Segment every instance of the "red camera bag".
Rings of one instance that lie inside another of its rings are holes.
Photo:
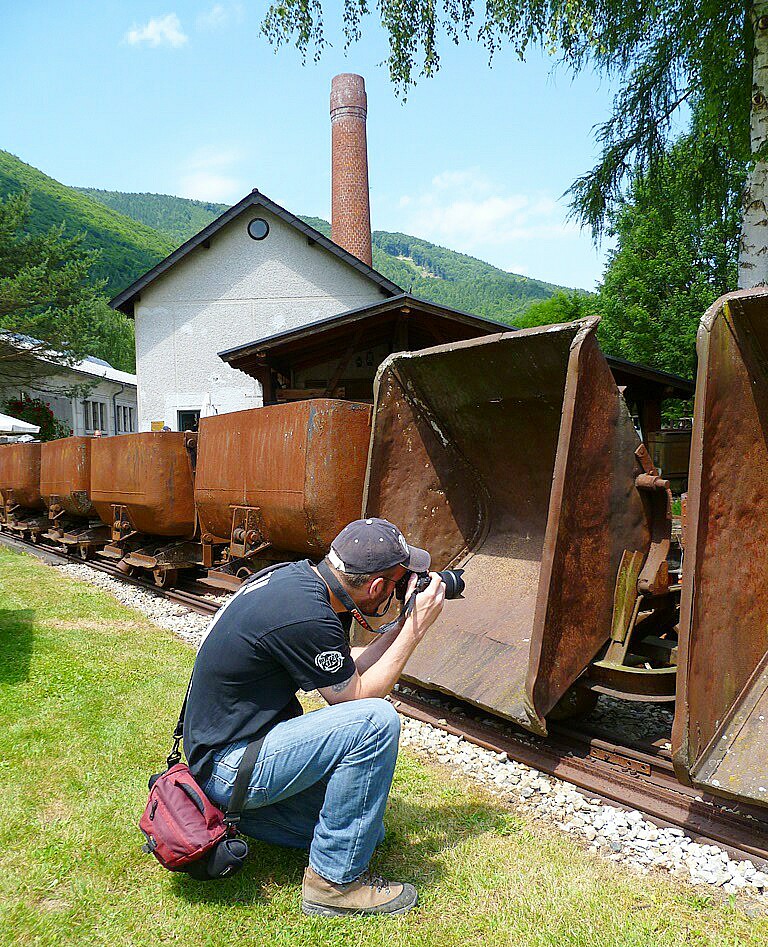
[[[184,870],[190,863],[203,858],[224,838],[235,833],[235,827],[225,821],[224,813],[210,802],[184,763],[178,762],[156,778],[151,788],[147,805],[138,824],[147,839],[144,849],[154,855],[163,867],[171,871]]]

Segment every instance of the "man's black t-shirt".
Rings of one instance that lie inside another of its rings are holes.
[[[308,559],[281,568],[245,584],[217,614],[197,655],[184,722],[184,746],[189,766],[197,778],[206,779],[210,774],[214,752],[234,742],[258,738],[279,722],[302,713],[295,691],[325,687],[349,679],[355,670],[347,634],[338,615],[331,608],[328,588],[312,569]]]

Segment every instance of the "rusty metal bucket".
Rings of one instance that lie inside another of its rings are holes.
[[[90,500],[91,452],[92,438],[85,436],[73,436],[48,442],[41,444],[40,479],[40,493],[52,517],[62,512],[84,519],[96,514]]]
[[[536,732],[546,733],[546,717],[609,638],[618,568],[625,550],[638,551],[646,562],[651,543],[646,500],[637,488],[639,439],[595,336],[597,319],[508,333],[390,357],[378,371],[375,394],[374,421],[364,503],[366,515],[381,515],[401,526],[409,540],[431,551],[435,568],[465,568],[466,598],[447,602],[440,618],[408,661],[405,677],[486,708]]]
[[[42,510],[44,506],[40,493],[40,469],[41,443],[36,442],[0,445],[0,492],[7,506],[16,506],[30,510]]]
[[[172,432],[146,432],[93,439],[91,446],[91,500],[102,522],[113,530],[113,539],[139,534],[190,539],[195,533],[196,523],[193,492],[193,467],[188,447],[197,439],[195,435]]]
[[[253,548],[269,546],[284,553],[323,557],[334,537],[349,521],[359,517],[370,433],[371,409],[367,404],[329,399],[314,399],[287,404],[264,407],[202,419],[195,482],[195,496],[203,543],[231,543],[237,555],[246,556]]]
[[[768,519],[768,290],[757,289],[729,294],[718,300],[702,318],[697,340],[698,368],[688,496],[681,608],[678,695],[672,741],[677,777],[712,792],[768,804]]]

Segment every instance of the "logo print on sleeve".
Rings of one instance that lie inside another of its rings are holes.
[[[321,670],[327,673],[334,673],[342,668],[344,662],[344,658],[340,652],[335,650],[319,653],[315,658],[315,664]]]

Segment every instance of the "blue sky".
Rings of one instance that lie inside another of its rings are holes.
[[[597,153],[591,128],[608,116],[612,97],[611,85],[592,74],[572,78],[540,52],[521,64],[509,49],[498,54],[489,69],[487,52],[476,44],[442,45],[442,68],[434,79],[422,79],[404,103],[396,94],[381,63],[387,54],[386,37],[374,17],[368,19],[363,40],[344,54],[333,12],[328,16],[326,34],[334,43],[318,63],[303,64],[293,47],[273,51],[258,29],[267,4],[248,2],[47,2],[0,0],[0,54],[5,80],[0,86],[0,146],[64,183],[124,191],[165,193],[231,203],[255,186],[296,213],[329,217],[330,139],[328,104],[331,77],[341,71],[359,72],[366,78],[372,219],[374,229],[406,232],[484,259],[501,268],[566,285],[593,288],[603,269],[606,247],[594,249],[589,233],[567,222],[563,193],[575,177],[593,167]]]

